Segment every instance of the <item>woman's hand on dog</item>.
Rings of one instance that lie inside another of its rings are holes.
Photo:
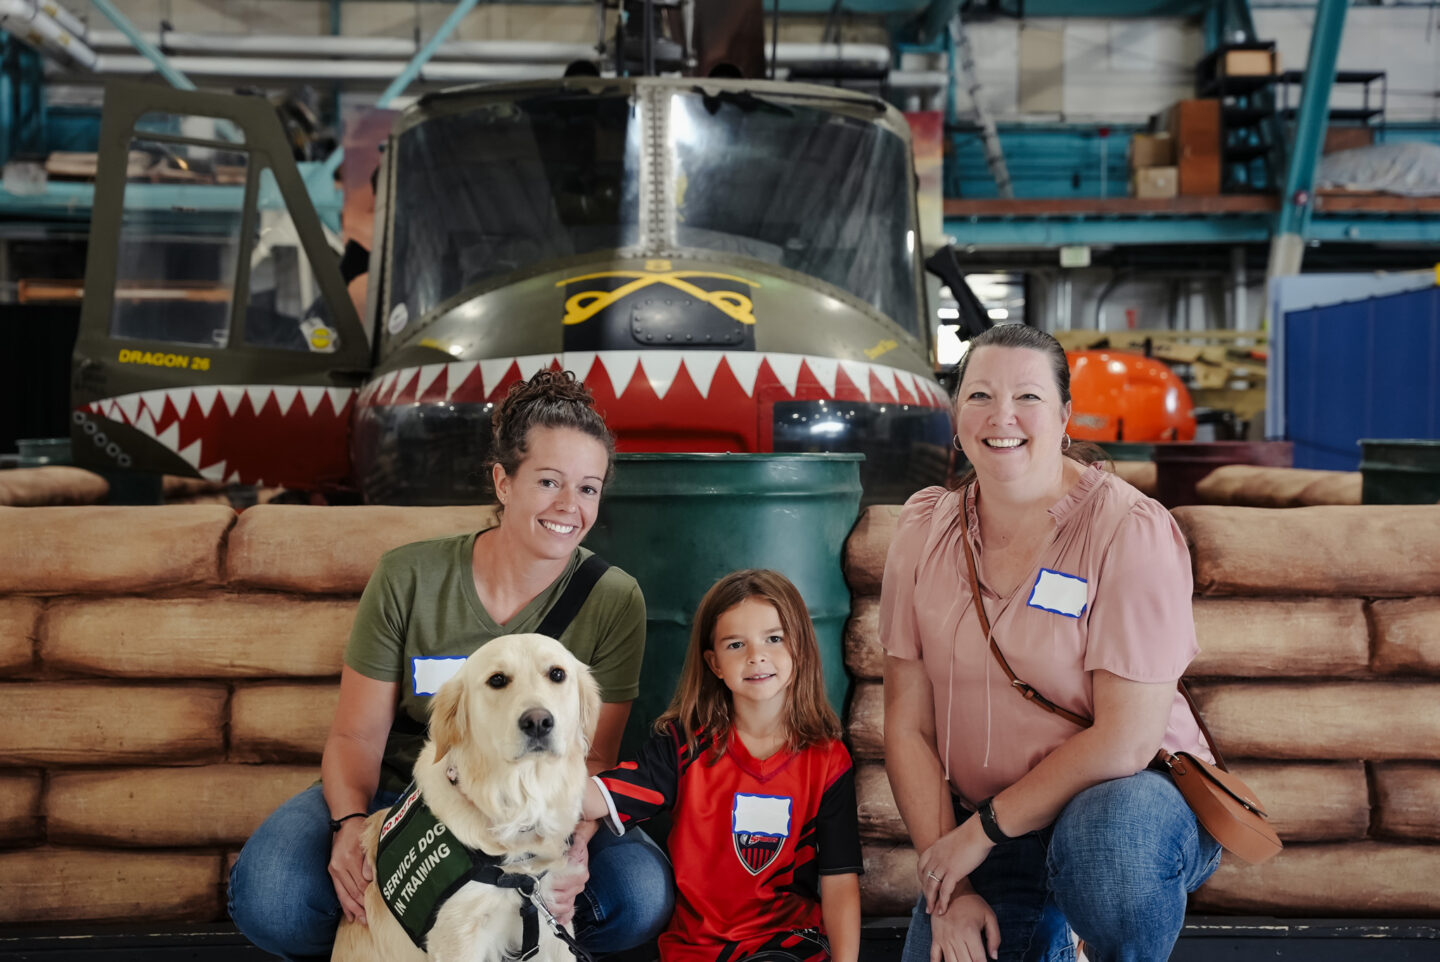
[[[562,925],[571,925],[574,916],[576,899],[588,881],[588,844],[598,828],[598,821],[585,820],[580,822],[575,829],[571,845],[566,854],[567,870],[554,875],[545,898],[547,907]]]
[[[365,924],[364,895],[367,885],[373,878],[373,872],[363,855],[361,840],[365,821],[357,818],[343,823],[335,835],[328,869],[343,911],[348,920]]]

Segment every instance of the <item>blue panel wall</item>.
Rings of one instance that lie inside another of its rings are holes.
[[[1294,442],[1295,467],[1357,471],[1362,453],[1357,443],[1361,438],[1440,439],[1440,286],[1422,290],[1284,314],[1284,384],[1287,437]]]

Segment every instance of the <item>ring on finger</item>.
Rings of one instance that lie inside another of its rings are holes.
[[[937,875],[932,871],[927,871],[927,877],[936,881],[941,881],[941,877]]]

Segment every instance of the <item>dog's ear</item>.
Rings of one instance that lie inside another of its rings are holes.
[[[466,706],[467,698],[467,688],[464,682],[462,671],[443,684],[430,701],[429,735],[435,745],[435,758],[437,762],[445,757],[448,751],[463,739],[463,733],[468,725]]]
[[[593,740],[602,705],[601,698],[598,685],[588,668],[581,663],[574,673],[577,679],[580,702],[580,727],[584,750],[587,755]]]

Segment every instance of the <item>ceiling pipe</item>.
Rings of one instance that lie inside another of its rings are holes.
[[[401,38],[343,36],[233,35],[168,32],[141,32],[143,38],[171,55],[182,57],[187,55],[251,57],[336,58],[380,59],[412,57],[417,48],[412,40]],[[592,44],[537,41],[450,41],[438,45],[431,60],[460,60],[499,63],[552,63],[562,65],[579,60],[599,59]],[[780,65],[816,61],[839,61],[851,65],[889,68],[891,51],[883,44],[843,44],[790,42],[779,44],[777,55]],[[129,50],[132,44],[121,31],[95,31],[90,32],[88,42],[97,50]]]
[[[190,77],[322,81],[349,81],[390,82],[407,67],[404,61],[293,59],[226,57],[169,57],[169,63]],[[561,77],[562,65],[539,63],[505,63],[493,64],[432,62],[421,68],[418,78],[421,82],[442,83],[508,81]],[[142,56],[104,55],[99,58],[97,73],[105,75],[146,75],[154,72],[156,66]]]
[[[88,30],[85,22],[54,0],[47,0],[41,10],[53,19],[64,29],[76,38],[85,42],[94,49],[87,34]]]
[[[190,77],[213,79],[220,78],[244,80],[340,81],[382,83],[391,81],[406,65],[398,61],[281,59],[201,57],[170,57],[170,64]],[[448,85],[470,83],[556,79],[562,76],[562,65],[547,63],[470,63],[433,61],[422,68],[417,79],[423,83]],[[891,71],[884,83],[895,89],[941,92],[948,82],[948,75],[942,71]],[[154,72],[155,66],[143,56],[102,55],[98,60],[96,75],[143,76]],[[781,70],[780,77],[786,79],[789,71]]]
[[[0,0],[0,28],[62,64],[86,70],[94,70],[98,55],[91,47],[47,13],[33,0]]]

